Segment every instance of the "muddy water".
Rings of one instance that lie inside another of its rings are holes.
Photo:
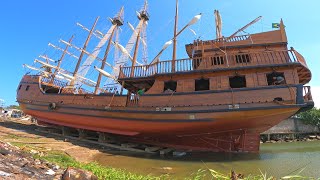
[[[301,169],[306,168],[300,175],[315,177],[320,177],[320,141],[316,141],[312,142],[303,142],[268,144],[262,144],[260,154],[230,154],[222,153],[192,154],[182,157],[139,156],[134,154],[115,153],[107,154],[101,153],[96,156],[95,159],[98,163],[108,166],[125,169],[141,174],[150,174],[155,175],[170,174],[173,178],[182,179],[188,177],[199,169],[204,169],[208,168],[216,170],[223,173],[229,173],[230,169],[234,169],[237,173],[248,174],[260,174],[259,168],[263,172],[278,177],[282,177],[287,175],[298,173]]]

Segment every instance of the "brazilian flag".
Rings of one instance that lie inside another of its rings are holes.
[[[280,28],[280,24],[278,23],[272,23],[272,28]]]

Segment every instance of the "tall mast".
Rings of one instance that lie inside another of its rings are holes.
[[[134,67],[137,61],[138,52],[140,39],[141,32],[141,28],[142,28],[140,25],[138,32],[137,31],[137,36],[135,46],[135,50],[134,52],[132,65],[130,77],[133,77],[134,75]],[[138,14],[138,18],[140,21],[141,23],[141,20],[143,25],[144,23],[144,22],[149,20],[149,15],[147,11],[148,5],[147,0],[146,0],[143,8]]]
[[[139,42],[140,36],[140,31],[139,31],[137,36],[135,48],[133,59],[131,70],[130,78],[131,77],[135,76],[134,75],[134,67],[136,63],[137,59],[138,51],[139,44],[140,40]]]
[[[176,54],[177,38],[176,40],[177,33],[178,19],[178,0],[176,0],[176,7],[175,20],[174,33],[173,46],[173,50],[172,65],[172,72],[176,71],[175,70],[175,66]]]
[[[58,61],[57,68],[57,70],[56,68],[53,74],[52,80],[54,80],[55,76],[58,72],[59,69],[61,65],[61,63],[67,53],[67,51],[74,37],[74,35],[71,35],[73,36],[69,39],[68,43],[70,44],[67,44],[65,49],[64,50],[62,55]]]
[[[93,30],[94,30],[98,20],[99,20],[99,17],[97,17],[89,33],[85,43],[83,47],[79,58],[75,69],[73,73],[73,77],[76,77],[77,74],[81,63],[81,61],[84,55],[88,44],[90,39],[93,32]],[[74,81],[77,79],[75,78],[70,84],[73,86],[74,85]]]
[[[215,19],[216,27],[216,39],[218,39],[222,38],[222,20],[220,14],[218,10],[214,10]]]
[[[118,16],[112,19],[112,24],[117,26],[117,27],[113,29],[112,33],[109,39],[109,41],[105,52],[104,57],[102,61],[101,68],[99,68],[103,70],[105,66],[105,63],[107,59],[110,49],[112,40],[116,30],[118,30],[118,27],[123,25],[123,11],[124,9],[123,6],[118,14]],[[97,94],[101,83],[102,74],[100,73],[99,73],[97,81],[95,88],[94,94]]]

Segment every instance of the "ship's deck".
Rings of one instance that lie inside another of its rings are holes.
[[[268,50],[268,51],[244,53],[229,53],[224,56],[216,56],[200,58],[192,58],[164,61],[160,61],[153,64],[140,66],[128,67],[121,67],[118,82],[125,82],[124,87],[130,89],[132,88],[147,87],[153,84],[154,76],[169,75],[190,74],[199,73],[218,72],[236,70],[256,69],[265,68],[296,66],[300,68],[298,73],[304,74],[303,75],[299,83],[307,83],[311,79],[311,75],[309,71],[307,72],[306,63],[303,57],[296,51],[292,49],[293,50],[280,51]]]

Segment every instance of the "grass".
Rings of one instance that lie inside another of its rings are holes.
[[[43,153],[35,154],[33,156],[34,158],[48,161],[49,162],[57,164],[63,168],[72,167],[90,171],[94,174],[100,179],[104,180],[173,180],[174,178],[167,175],[163,175],[158,177],[150,175],[140,175],[133,173],[120,169],[102,166],[94,162],[90,163],[82,163],[77,161],[72,157],[66,154],[62,151],[43,151],[43,148],[35,147],[30,145],[26,145],[22,143],[11,143],[14,145],[19,147],[24,151],[29,152],[32,150],[36,150]],[[231,174],[229,175],[223,174],[216,171],[208,168],[209,169],[200,169],[188,177],[184,178],[186,180],[200,180],[204,179],[225,180],[231,180]],[[267,174],[260,171],[260,175],[249,175],[245,177],[239,176],[238,179],[245,180],[273,180],[277,179],[271,176],[267,176]],[[315,180],[315,178],[299,176],[303,169],[301,171],[294,175],[282,177],[281,179],[286,180],[293,180],[311,179]]]
[[[157,177],[156,177],[149,175],[145,176],[143,175],[139,175],[132,173],[119,169],[107,167],[102,166],[94,162],[92,163],[82,163],[78,162],[73,158],[69,156],[62,152],[56,151],[50,151],[43,156],[35,155],[34,158],[50,161],[49,162],[55,163],[64,168],[71,167],[82,169],[90,171],[94,174],[100,179],[121,180],[125,179],[126,180],[160,180],[165,179],[165,176]]]

